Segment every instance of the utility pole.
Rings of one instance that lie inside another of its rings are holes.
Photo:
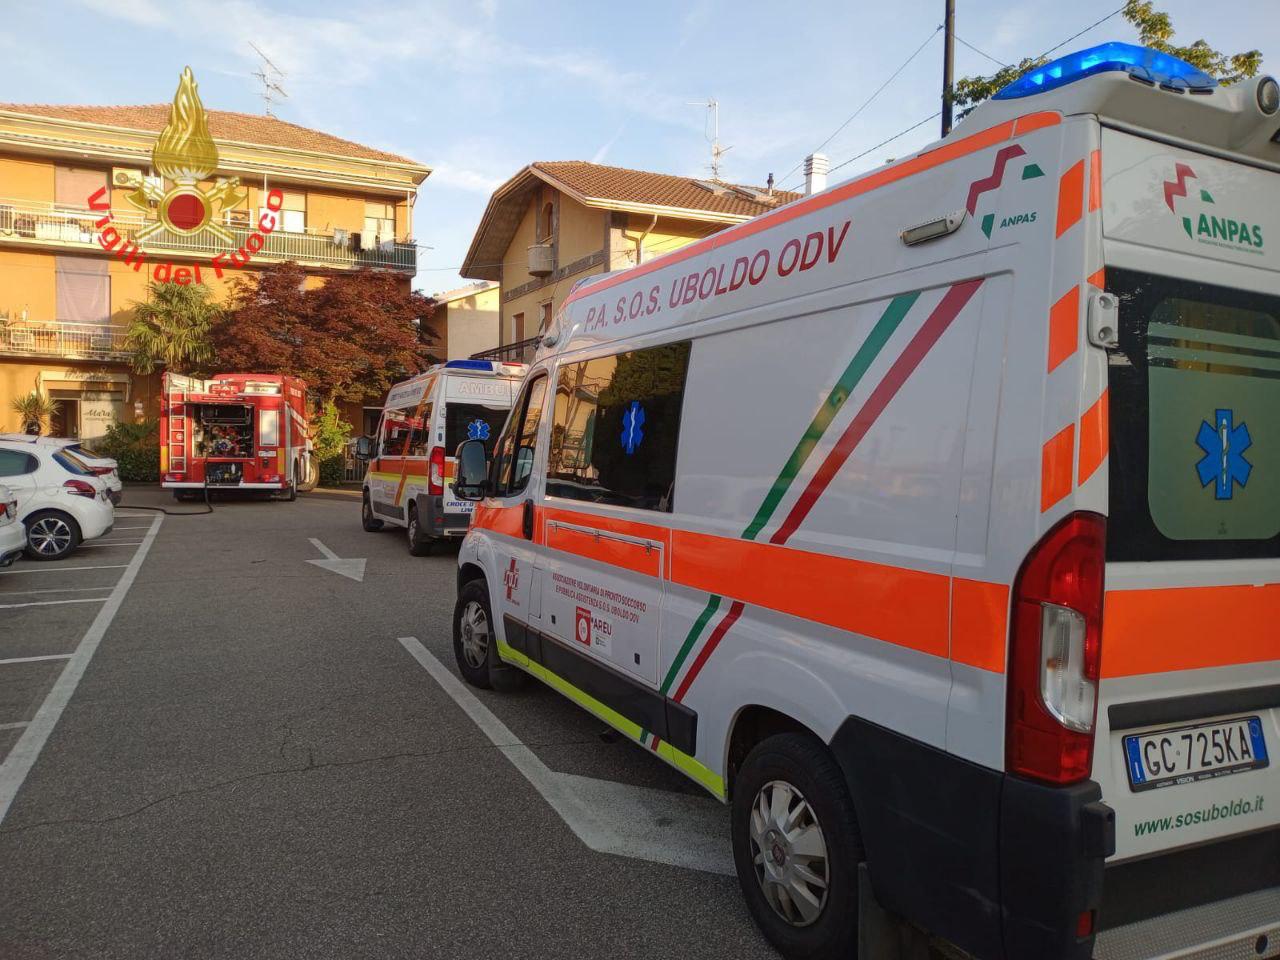
[[[952,105],[953,74],[954,70],[955,0],[945,0],[943,85],[942,90],[941,131],[943,138],[951,131],[953,118]]]

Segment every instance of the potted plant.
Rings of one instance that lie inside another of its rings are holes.
[[[52,400],[34,389],[28,394],[14,399],[11,403],[12,408],[19,416],[22,432],[33,435],[40,435],[48,423],[54,412],[54,404]]]

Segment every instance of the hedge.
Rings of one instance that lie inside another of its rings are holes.
[[[118,423],[111,426],[103,437],[92,442],[93,449],[104,456],[112,458],[118,462],[120,476],[123,481],[138,482],[158,482],[160,478],[159,433],[158,420],[150,420],[140,423]]]

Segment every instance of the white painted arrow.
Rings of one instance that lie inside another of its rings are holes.
[[[366,561],[365,558],[340,558],[316,538],[309,538],[311,544],[324,555],[326,559],[312,559],[307,562],[321,568],[338,574],[358,582],[363,582]]]

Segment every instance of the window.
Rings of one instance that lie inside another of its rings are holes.
[[[107,171],[70,167],[58,165],[55,169],[55,203],[56,207],[84,210],[89,208],[89,199],[100,189],[108,188]],[[109,188],[106,199],[110,199]]]
[[[509,342],[514,343],[524,340],[524,312],[513,315],[511,322],[511,337]]]
[[[547,201],[543,206],[539,223],[539,242],[550,242],[553,236],[554,224],[554,205],[552,201]]]
[[[288,192],[282,192],[282,207],[279,212],[274,213],[265,207],[259,208],[259,218],[268,215],[273,215],[278,218],[279,228],[286,232],[301,233],[305,232],[306,222],[306,197],[304,193]]]
[[[1110,358],[1109,374],[1111,463],[1108,559],[1145,561],[1280,557],[1280,422],[1274,414],[1280,407],[1280,297],[1177,278],[1107,267],[1107,288],[1120,300],[1120,345]]]
[[[32,473],[36,471],[38,464],[35,457],[26,453],[5,449],[0,449],[0,477],[13,477]]]
[[[85,257],[55,256],[55,295],[56,319],[61,321],[102,325],[109,323],[110,311],[110,283],[107,260]]]
[[[274,410],[259,410],[259,446],[279,446],[279,412]]]
[[[94,476],[93,471],[89,469],[87,465],[67,449],[56,451],[51,458],[61,466],[69,473],[79,476]]]
[[[495,495],[501,497],[515,496],[526,489],[532,471],[535,457],[537,437],[548,380],[547,375],[540,375],[529,384],[517,404],[518,416],[513,416],[499,444],[499,454],[495,461]]]
[[[376,238],[375,242],[395,241],[395,231],[394,205],[389,203],[366,201],[365,208],[363,232],[362,237],[365,235]]]
[[[558,373],[548,468],[547,495],[557,497],[670,512],[672,504],[681,411],[691,343],[682,342],[564,365]]]
[[[414,417],[414,409],[388,409],[383,416],[381,440],[378,456],[383,457],[426,457],[429,440],[429,430],[427,426],[431,421],[432,405],[428,404],[424,409],[421,417]]]
[[[461,443],[469,439],[477,439],[484,442],[487,458],[492,456],[494,444],[506,421],[510,410],[487,407],[482,405],[452,402],[446,405],[445,418],[445,447],[447,455],[453,456]]]
[[[539,336],[549,328],[552,319],[553,309],[552,301],[548,301],[540,305],[540,311]]]

